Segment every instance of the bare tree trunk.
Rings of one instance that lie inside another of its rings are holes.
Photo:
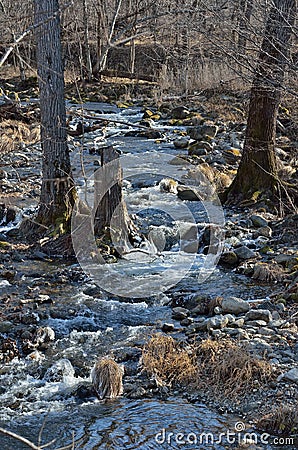
[[[248,29],[252,13],[253,5],[253,0],[240,0],[240,14],[241,14],[239,22],[238,33],[239,37],[238,38],[238,50],[242,53],[246,53],[247,34],[249,30]]]
[[[91,81],[92,77],[92,67],[90,51],[89,38],[88,18],[87,11],[87,5],[86,0],[83,0],[83,22],[84,32],[85,62],[86,68],[88,81]]]
[[[43,153],[43,161],[42,166],[43,176],[40,201],[37,221],[43,225],[58,227],[62,233],[67,230],[75,197],[75,192],[71,169],[66,130],[66,115],[64,97],[64,84],[61,49],[60,32],[60,17],[58,0],[35,0],[35,23],[43,23],[36,31],[38,73],[40,94],[41,128],[41,138]]]
[[[100,237],[104,235],[115,243],[119,253],[121,254],[129,241],[129,237],[134,227],[129,217],[125,203],[122,194],[122,171],[120,163],[120,158],[118,152],[111,146],[101,150],[101,168],[95,172],[95,208],[94,229],[95,235]]]
[[[292,28],[297,12],[297,5],[296,0],[274,0],[267,22],[258,64],[251,92],[245,143],[241,162],[236,176],[231,186],[226,194],[229,202],[255,199],[259,197],[268,198],[276,201],[278,197],[278,188],[277,169],[275,149],[276,125],[278,109],[289,56]]]

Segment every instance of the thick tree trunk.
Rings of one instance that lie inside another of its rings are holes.
[[[119,254],[126,250],[132,234],[135,230],[134,226],[129,217],[125,203],[122,194],[122,171],[120,163],[120,158],[118,152],[111,146],[101,150],[101,168],[95,172],[95,202],[94,209],[95,213],[94,222],[94,234],[99,237],[105,236],[107,239],[112,241]]]
[[[58,226],[61,232],[66,230],[70,222],[70,218],[75,196],[75,192],[71,169],[66,130],[66,114],[64,98],[64,83],[61,51],[59,5],[57,0],[35,0],[35,23],[44,22],[36,31],[38,73],[40,93],[41,127],[41,138],[43,153],[42,169],[43,173],[40,202],[37,221],[45,226]]]
[[[251,92],[245,143],[241,162],[236,176],[226,195],[229,203],[244,201],[255,200],[259,197],[268,198],[274,201],[278,200],[278,189],[277,168],[275,150],[276,124],[277,116],[289,53],[292,29],[297,9],[296,0],[274,0],[267,22],[257,69]]]

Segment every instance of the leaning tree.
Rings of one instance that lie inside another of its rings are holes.
[[[64,80],[60,33],[60,13],[58,0],[34,0],[36,29],[37,61],[40,96],[41,130],[41,142],[43,153],[42,169],[43,175],[37,222],[47,227],[57,227],[62,232],[68,230],[73,206],[76,194],[71,169],[69,151],[67,143],[66,114],[64,95]]]
[[[277,164],[275,150],[276,127],[277,117],[283,86],[288,64],[294,23],[297,11],[297,0],[272,0],[271,7],[267,21],[260,53],[251,91],[245,142],[241,161],[235,179],[226,193],[226,197],[229,203],[254,200],[261,198],[267,198],[274,202],[280,197],[280,183],[277,176]]]

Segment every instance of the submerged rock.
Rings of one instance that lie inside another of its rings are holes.
[[[65,377],[74,377],[75,371],[71,363],[68,359],[60,359],[52,366],[48,368],[44,376],[44,379],[49,382],[59,382],[64,381]]]

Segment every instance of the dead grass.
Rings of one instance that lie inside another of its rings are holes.
[[[149,376],[154,377],[158,385],[172,385],[176,383],[189,383],[193,389],[212,389],[213,393],[224,395],[228,397],[237,397],[255,389],[263,387],[272,377],[271,365],[265,360],[259,359],[250,354],[246,348],[230,340],[218,341],[209,338],[204,340],[197,346],[191,346],[185,348],[171,337],[157,334],[143,347],[142,359],[143,369]]]
[[[214,341],[209,338],[202,341],[197,350],[200,371],[199,384],[202,388],[211,386],[214,390],[222,393],[227,396],[237,396],[248,391],[253,388],[258,388],[265,384],[270,380],[272,373],[270,364],[267,361],[258,359],[253,356],[243,347],[229,340],[221,341]]]
[[[153,376],[159,385],[171,385],[177,383],[186,383],[195,380],[198,370],[195,360],[195,351],[191,348],[184,348],[170,336],[164,336],[160,334],[155,334],[143,348],[142,357],[142,361],[143,369],[149,376]]]
[[[288,436],[294,434],[298,434],[298,411],[296,407],[288,405],[283,405],[278,407],[272,412],[263,416],[257,423],[257,428],[261,430],[265,431],[271,434],[279,435],[283,434]]]
[[[35,125],[31,125],[23,123],[19,121],[13,120],[3,120],[0,124],[0,153],[4,154],[5,153],[15,150],[18,144],[22,142],[26,144],[30,144],[38,141],[40,137],[39,131],[39,127]]]

